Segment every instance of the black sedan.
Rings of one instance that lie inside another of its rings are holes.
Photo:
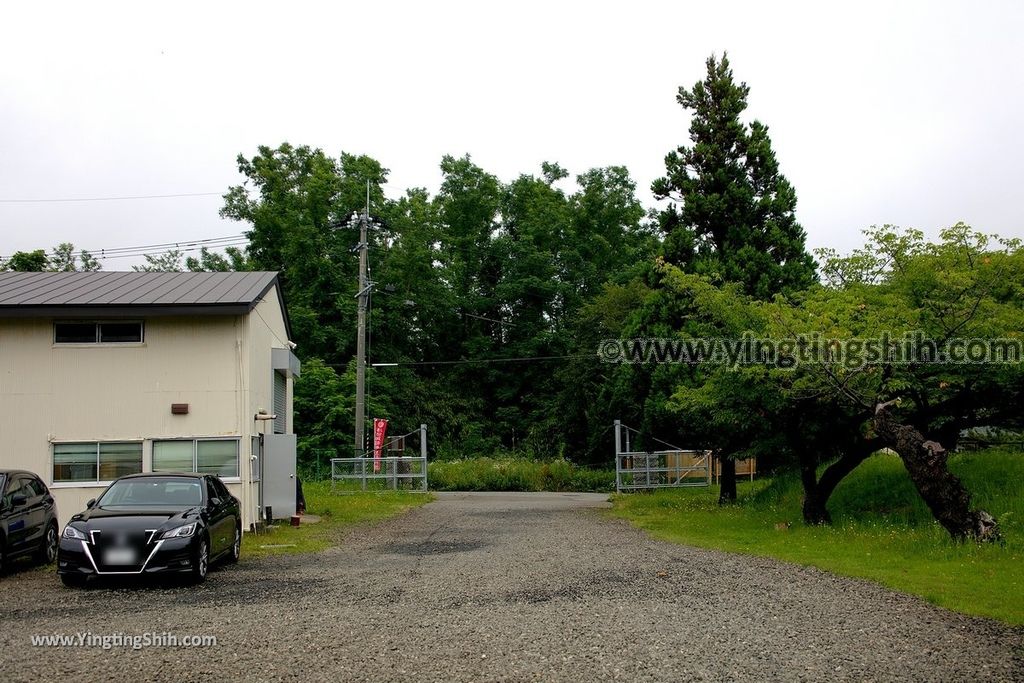
[[[37,562],[47,564],[52,563],[56,557],[58,538],[58,531],[56,505],[47,487],[37,475],[23,470],[0,470],[0,574],[4,571],[8,562],[16,557],[30,555]]]
[[[231,562],[238,561],[241,539],[240,503],[215,475],[154,473],[125,476],[113,482],[97,500],[89,501],[86,510],[72,517],[61,535],[57,571],[65,586],[83,585],[89,576],[122,576],[167,573],[187,574],[197,583],[205,580],[210,564],[222,559]]]

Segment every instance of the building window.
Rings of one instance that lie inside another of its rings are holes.
[[[153,441],[153,464],[152,468],[154,472],[195,472],[195,446],[194,441]]]
[[[221,477],[239,477],[238,457],[239,449],[237,439],[198,439],[196,440],[170,440],[153,442],[153,463],[152,468],[154,472],[193,472],[217,475]]]
[[[141,343],[143,339],[143,325],[142,321],[92,322],[54,322],[54,343],[59,344],[87,344],[100,343],[107,344],[130,343]]]
[[[94,323],[65,323],[59,322],[54,324],[55,343],[97,343],[97,325]]]
[[[53,444],[53,482],[97,482],[111,481],[125,475],[140,473],[142,469],[142,442],[83,442]]]

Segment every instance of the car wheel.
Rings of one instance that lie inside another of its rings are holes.
[[[237,563],[240,557],[241,535],[240,527],[236,527],[233,545],[227,561],[231,564]]]
[[[44,537],[43,544],[37,552],[36,557],[37,562],[46,565],[52,564],[56,560],[59,540],[57,531],[57,527],[54,523],[48,527]]]
[[[83,588],[86,584],[86,577],[84,576],[73,574],[60,574],[60,579],[64,586],[71,588]]]
[[[4,574],[6,570],[6,560],[5,549],[3,545],[2,541],[0,541],[0,577]]]
[[[209,567],[209,545],[205,536],[200,539],[192,571],[192,578],[194,583],[200,583],[206,580]]]

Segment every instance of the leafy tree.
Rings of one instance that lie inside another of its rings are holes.
[[[33,272],[49,271],[53,272],[98,271],[102,266],[89,252],[84,250],[76,255],[74,245],[68,242],[64,242],[53,248],[51,255],[47,255],[44,250],[36,250],[29,252],[17,252],[6,262],[0,263],[0,270],[8,270]]]
[[[652,259],[659,247],[655,226],[645,220],[645,213],[636,195],[636,186],[625,166],[592,169],[576,177],[579,191],[570,197],[571,216],[566,237],[561,247],[559,267],[569,288],[565,305],[568,310],[575,310],[598,294],[606,282],[624,282],[639,264]]]
[[[133,270],[139,272],[178,272],[182,270],[182,251],[174,249],[160,254],[145,254],[144,258],[147,264],[139,266],[133,266]]]
[[[497,290],[502,280],[503,258],[496,239],[500,232],[499,216],[503,198],[503,188],[498,179],[474,163],[468,155],[460,158],[446,156],[441,160],[442,184],[434,201],[440,232],[437,274],[447,283],[452,316],[447,319],[448,326],[439,330],[447,342],[446,361],[479,361],[500,357],[508,308],[503,306]],[[470,414],[460,418],[461,428],[455,438],[468,452],[485,452],[500,449],[502,428],[492,430],[483,425],[479,415],[495,416],[505,400],[493,393],[502,389],[498,381],[500,370],[494,363],[454,364],[441,374],[456,386],[469,387]]]
[[[566,332],[573,341],[573,357],[558,365],[554,372],[554,389],[548,414],[570,453],[581,452],[576,458],[587,463],[604,465],[609,461],[611,453],[611,426],[617,418],[627,424],[642,424],[644,409],[642,397],[649,393],[647,386],[636,386],[644,377],[631,366],[617,366],[598,362],[595,351],[603,340],[629,338],[626,329],[629,321],[651,292],[639,277],[629,277],[636,270],[632,267],[629,272],[615,273],[596,295],[583,303]]]
[[[537,197],[546,199],[548,219],[536,209],[531,210],[534,234],[546,223],[552,227],[546,238],[551,282],[544,285],[549,293],[541,316],[548,324],[538,329],[548,338],[543,348],[536,348],[536,355],[568,355],[572,358],[532,366],[535,373],[530,379],[533,408],[524,412],[528,437],[523,441],[531,452],[548,455],[566,450],[580,461],[603,463],[609,459],[610,426],[615,418],[629,419],[631,404],[623,390],[618,371],[600,363],[594,352],[600,340],[619,334],[623,319],[611,320],[610,311],[624,312],[623,301],[631,295],[641,296],[647,290],[633,281],[658,250],[657,236],[636,196],[636,186],[625,167],[595,168],[576,176],[577,191],[565,198],[554,188],[545,191],[537,181],[528,186],[519,181],[520,190],[532,186]],[[542,164],[543,180],[548,187],[568,173],[556,164]],[[520,348],[508,355],[525,355]],[[534,285],[534,293],[543,289]]]
[[[304,362],[301,375],[295,385],[294,402],[295,432],[297,436],[299,450],[302,455],[301,462],[307,466],[314,460],[317,451],[331,451],[334,458],[338,444],[349,443],[348,428],[351,423],[350,415],[354,407],[354,396],[351,391],[347,391],[344,382],[335,369],[327,366],[320,359],[314,358]]]
[[[74,253],[74,244],[67,242],[63,242],[54,248],[53,252],[49,259],[48,269],[59,272],[71,272],[77,270],[77,258]]]
[[[261,145],[254,158],[238,157],[238,167],[246,182],[228,190],[220,215],[249,224],[249,265],[252,269],[280,271],[295,335],[303,341],[302,352],[337,365],[351,357],[355,346],[354,321],[357,261],[350,250],[358,235],[349,222],[352,213],[364,209],[368,181],[373,209],[387,205],[381,187],[386,181],[388,171],[370,157],[343,154],[334,160],[321,150],[284,143],[275,149]]]
[[[724,447],[744,454],[786,451],[798,461],[805,492],[804,515],[808,523],[828,522],[827,500],[837,484],[869,455],[882,447],[890,447],[902,457],[911,479],[939,522],[956,538],[996,538],[996,521],[985,511],[971,509],[969,494],[946,467],[945,455],[964,429],[977,426],[1020,427],[1023,421],[1015,407],[1024,389],[1024,371],[1020,364],[904,362],[886,355],[908,339],[920,359],[954,339],[996,339],[1017,336],[1024,314],[1020,292],[1024,286],[1024,255],[1016,241],[1003,241],[993,248],[992,240],[961,224],[942,232],[942,242],[929,245],[918,233],[887,228],[870,230],[871,243],[851,256],[857,263],[826,263],[827,272],[857,272],[868,258],[887,265],[870,278],[846,277],[842,286],[813,288],[796,301],[758,302],[665,264],[663,283],[689,302],[691,326],[697,320],[732,334],[744,327],[763,339],[819,339],[818,356],[791,369],[754,365],[712,371],[709,377],[679,388],[670,402],[687,420],[702,424],[728,442]],[[795,347],[781,357],[797,359]],[[875,352],[866,344],[879,341]]]
[[[44,250],[40,249],[29,252],[17,251],[3,265],[4,269],[13,271],[26,272],[39,272],[47,270],[49,264],[49,260]]]
[[[355,383],[350,367],[355,348],[356,287],[358,259],[352,249],[359,237],[351,217],[365,208],[368,183],[371,209],[377,227],[369,232],[371,275],[379,285],[371,299],[370,332],[370,358],[422,360],[421,354],[440,344],[444,337],[428,327],[444,308],[444,299],[413,296],[412,290],[435,293],[440,282],[433,271],[434,259],[433,209],[422,191],[411,191],[398,203],[385,199],[382,188],[389,172],[373,158],[342,153],[336,160],[318,149],[284,143],[277,148],[261,147],[253,158],[238,157],[239,169],[247,183],[229,189],[221,215],[250,224],[246,268],[280,271],[298,352],[306,364],[317,363],[339,372],[340,386],[350,391]],[[402,410],[411,416],[417,411],[398,401],[409,384],[392,387],[387,376],[370,371],[368,379],[368,409],[393,417]],[[312,435],[300,443],[300,460],[308,460],[315,449],[333,441]],[[349,401],[332,419],[343,420],[340,430],[352,430],[352,407]],[[307,379],[305,371],[295,386],[297,394],[316,384],[316,374]],[[317,433],[325,429],[323,420],[301,422],[299,426]],[[204,267],[224,267],[211,257]]]
[[[848,338],[875,338],[887,333],[905,351],[909,345],[921,362],[890,362],[888,358],[876,365],[825,365],[816,372],[805,371],[805,379],[861,415],[866,432],[896,451],[905,463],[912,480],[938,520],[954,537],[992,538],[998,534],[995,522],[985,511],[971,510],[968,493],[946,467],[946,451],[955,447],[961,431],[975,426],[1020,427],[1024,422],[1014,407],[1024,391],[1024,371],[1019,363],[964,363],[941,359],[947,343],[957,340],[995,340],[1019,337],[1024,310],[1020,293],[1024,287],[1024,254],[1018,241],[993,239],[961,223],[942,231],[940,243],[926,243],[918,232],[886,228],[869,230],[869,246],[852,254],[853,264],[829,263],[828,270],[850,272],[869,258],[882,266],[871,268],[872,278],[846,279],[851,283],[839,289],[822,289],[809,298],[800,314],[779,318],[785,326],[800,329],[827,325]]]
[[[92,272],[102,270],[102,265],[89,251],[82,250],[79,255],[79,270],[82,271]]]
[[[540,176],[524,175],[505,185],[467,157],[446,157],[441,161],[442,187],[435,197],[417,188],[392,201],[382,195],[388,172],[374,159],[344,154],[332,159],[320,150],[284,144],[276,148],[261,147],[252,159],[238,158],[246,184],[229,189],[221,214],[249,224],[248,266],[281,271],[293,329],[305,363],[316,359],[338,372],[342,386],[349,386],[355,339],[356,230],[349,224],[352,213],[363,209],[369,179],[371,209],[377,227],[369,233],[371,277],[376,284],[369,303],[370,361],[407,362],[417,365],[370,369],[367,380],[370,410],[383,411],[396,427],[405,420],[410,430],[425,420],[432,424],[432,442],[439,452],[466,454],[508,448],[551,454],[565,447],[568,437],[556,417],[564,400],[582,400],[564,393],[555,378],[555,362],[505,364],[502,358],[571,355],[578,312],[609,276],[625,282],[637,259],[652,255],[658,243],[636,198],[634,185],[624,168],[595,169],[579,176],[580,190],[570,195],[555,185],[569,174],[555,163],[542,164]],[[188,267],[223,268],[226,264],[211,256]]]
[[[226,247],[224,255],[210,251],[207,247],[202,247],[199,258],[190,256],[185,258],[185,266],[187,270],[195,272],[215,272],[244,271],[251,270],[251,264],[243,251],[236,247]]]
[[[97,271],[101,269],[101,263],[87,251],[83,250],[76,255],[74,245],[69,242],[63,242],[54,248],[52,254],[49,259],[48,270],[60,272],[85,271]]]

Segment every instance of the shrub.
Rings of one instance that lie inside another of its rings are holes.
[[[545,491],[576,492],[593,491],[606,492],[614,489],[614,470],[591,470],[580,467],[566,460],[537,461],[509,458],[480,457],[472,459],[430,462],[428,466],[429,485],[432,490],[451,491]]]

